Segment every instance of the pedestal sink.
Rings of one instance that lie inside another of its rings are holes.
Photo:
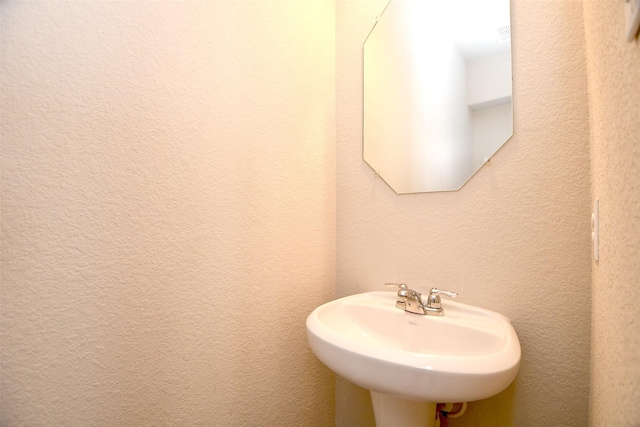
[[[340,376],[371,391],[377,427],[419,427],[432,426],[435,419],[435,407],[438,402],[466,402],[488,398],[504,390],[514,379],[518,371],[521,352],[518,337],[509,320],[498,313],[454,301],[443,301],[444,317],[432,316],[409,313],[396,308],[396,292],[368,292],[335,300],[316,308],[307,319],[307,336],[311,349],[322,362]]]

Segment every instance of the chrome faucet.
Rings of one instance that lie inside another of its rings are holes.
[[[431,288],[426,304],[422,301],[422,294],[410,289],[403,283],[386,283],[384,286],[398,288],[396,307],[405,311],[417,314],[426,315],[444,316],[444,311],[441,304],[440,294],[450,297],[457,297],[458,293],[435,288]]]

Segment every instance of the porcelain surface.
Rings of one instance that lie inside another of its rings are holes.
[[[521,354],[520,344],[516,332],[508,319],[501,314],[455,301],[442,300],[445,316],[426,316],[406,312],[395,307],[396,292],[368,292],[334,300],[315,309],[309,316],[306,323],[309,344],[318,358],[337,374],[362,387],[376,392],[389,394],[412,400],[431,402],[460,402],[484,399],[501,392],[512,382],[518,371]]]

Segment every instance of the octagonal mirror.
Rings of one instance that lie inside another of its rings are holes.
[[[397,194],[459,190],[513,134],[510,11],[509,0],[391,0],[381,15],[364,43],[364,129],[363,158]]]

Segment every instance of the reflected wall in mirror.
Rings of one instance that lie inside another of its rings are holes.
[[[510,24],[510,0],[391,0],[364,43],[364,159],[398,194],[458,190],[509,139],[513,132]]]

